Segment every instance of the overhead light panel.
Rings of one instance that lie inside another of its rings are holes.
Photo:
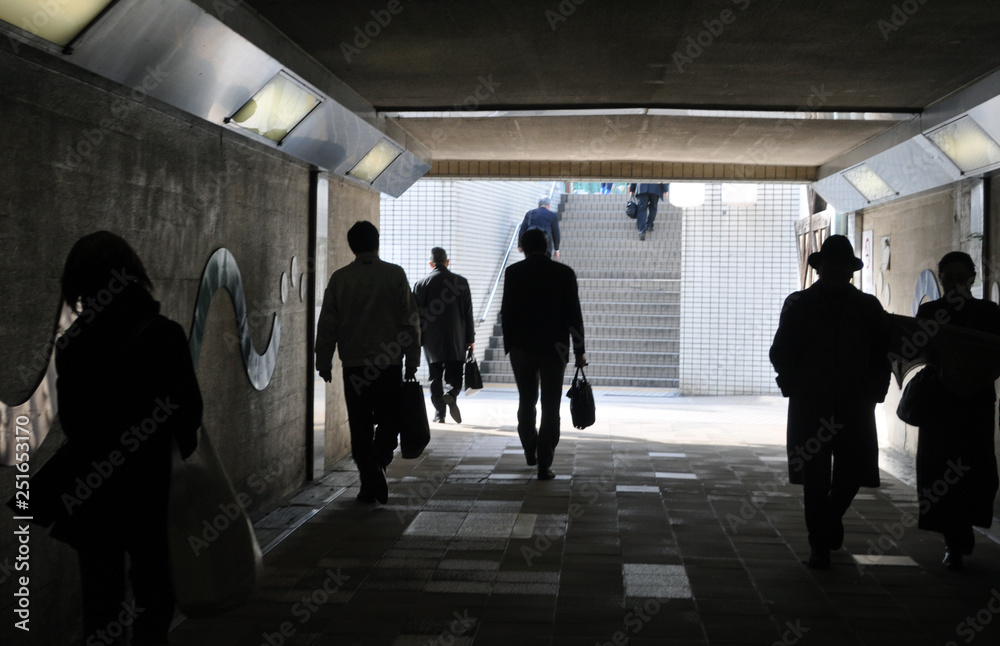
[[[728,206],[735,207],[749,207],[753,206],[757,203],[758,195],[758,185],[749,183],[725,183],[721,185],[722,202]]]
[[[897,195],[897,192],[865,164],[843,171],[844,178],[862,194],[870,203],[878,200]]]
[[[983,128],[970,117],[964,116],[925,135],[964,173],[1000,163],[1000,145],[982,129]]]
[[[320,103],[320,98],[283,72],[279,72],[231,117],[226,121],[279,143]]]
[[[0,4],[0,19],[36,36],[62,47],[66,46],[75,38],[103,11],[115,0],[54,0],[50,2],[39,2],[35,0],[2,0]]]
[[[696,208],[702,206],[705,201],[705,185],[702,183],[679,183],[671,182],[669,190],[669,202],[679,208]]]
[[[387,139],[383,138],[347,173],[352,176],[370,184],[401,154],[402,150]]]

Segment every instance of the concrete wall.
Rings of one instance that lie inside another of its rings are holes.
[[[327,275],[317,279],[324,289],[333,272],[355,260],[347,242],[347,231],[360,219],[379,225],[379,194],[353,185],[342,179],[331,177],[329,183],[329,198]],[[332,383],[326,385],[325,458],[327,466],[350,452],[350,438],[341,371],[342,365],[337,351],[334,356]]]
[[[1000,266],[1000,219],[1000,201],[997,197],[1000,182],[995,178],[989,181],[989,212],[994,214],[987,226],[987,235],[984,240],[978,235],[972,212],[972,193],[976,190],[974,181],[958,183],[944,189],[896,201],[860,212],[857,231],[872,230],[875,243],[873,263],[877,273],[883,259],[879,242],[882,236],[890,236],[890,266],[882,274],[882,283],[889,286],[888,295],[884,288],[878,296],[889,313],[911,316],[917,279],[922,270],[929,269],[936,273],[938,260],[947,252],[957,250],[966,251],[976,261],[978,278],[974,291],[981,289],[984,297],[990,300],[994,285],[1000,276],[995,268]],[[884,406],[880,441],[885,445],[915,456],[917,443],[917,429],[902,422],[895,414],[901,392],[893,379]],[[1000,447],[1000,428],[996,432],[995,447]],[[985,242],[988,250],[984,265],[982,247]]]
[[[295,288],[283,304],[280,295],[280,278],[296,256],[301,268],[308,256],[309,169],[267,148],[216,126],[195,121],[151,100],[135,100],[129,90],[87,75],[60,60],[24,47],[16,54],[4,38],[0,50],[0,118],[6,126],[0,166],[0,293],[5,313],[0,319],[0,394],[4,401],[22,400],[36,385],[20,377],[18,366],[33,365],[37,354],[47,352],[59,297],[59,278],[68,250],[81,235],[104,228],[120,234],[133,245],[146,264],[164,314],[190,329],[200,276],[211,253],[222,246],[231,250],[242,272],[252,338],[259,352],[270,339],[272,313],[281,318],[282,340],[270,386],[261,392],[252,388],[239,353],[232,305],[225,291],[217,294],[210,309],[198,371],[205,402],[204,422],[236,488],[251,497],[250,512],[257,517],[302,484],[305,478],[307,309]],[[31,534],[32,643],[62,644],[79,629],[79,596],[74,553],[34,527]],[[11,514],[0,514],[0,615],[12,617],[14,548]],[[32,453],[32,469],[37,469],[62,437],[57,424],[43,450]],[[0,500],[13,495],[13,467],[0,467]],[[10,644],[12,621],[0,622],[0,642]],[[363,196],[370,213],[377,211],[377,197]],[[95,415],[114,401],[94,402]]]

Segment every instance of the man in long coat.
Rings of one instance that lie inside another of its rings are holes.
[[[836,235],[828,237],[820,251],[810,255],[808,261],[820,278],[808,289],[791,294],[785,301],[770,355],[783,396],[788,397],[787,448],[790,483],[804,485],[805,516],[811,552],[808,565],[815,568],[829,568],[830,550],[842,547],[844,532],[842,518],[861,486],[879,487],[877,434],[874,413],[875,404],[885,399],[891,370],[887,355],[889,330],[887,316],[876,298],[858,291],[849,281],[862,264],[845,236]]]
[[[430,264],[433,270],[413,286],[413,291],[421,321],[421,342],[428,362],[431,400],[435,410],[433,421],[443,423],[446,404],[454,421],[461,423],[462,419],[456,401],[462,387],[466,353],[474,349],[475,332],[470,287],[465,278],[448,270],[450,261],[445,250],[436,246],[432,249]],[[449,388],[445,393],[442,381],[446,382]]]

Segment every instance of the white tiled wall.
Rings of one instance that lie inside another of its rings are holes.
[[[502,283],[484,322],[479,323],[490,291],[513,233],[513,227],[519,225],[526,211],[536,206],[538,198],[549,193],[552,183],[424,179],[417,182],[399,198],[382,196],[380,222],[380,255],[384,260],[403,266],[411,285],[430,271],[429,260],[431,247],[440,246],[446,250],[451,260],[450,269],[468,279],[472,293],[476,330],[476,356],[481,363],[499,310]],[[509,262],[522,259],[515,248]],[[425,378],[426,366],[422,365],[417,377]]]
[[[708,184],[704,206],[684,210],[681,304],[680,383],[682,394],[690,395],[779,394],[768,355],[784,298],[797,289],[797,265],[794,222],[799,213],[800,187],[795,185],[759,185],[758,202],[753,207],[729,207],[721,202],[721,184]]]

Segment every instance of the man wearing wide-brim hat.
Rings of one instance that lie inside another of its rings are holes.
[[[846,236],[832,235],[807,260],[820,277],[811,287],[787,296],[769,355],[783,396],[789,397],[787,440],[789,482],[804,486],[805,515],[810,547],[809,567],[824,569],[830,567],[830,551],[840,549],[844,540],[843,516],[861,486],[879,487],[878,452],[874,407],[884,400],[889,384],[890,366],[887,356],[889,330],[887,316],[877,299],[858,290],[851,283],[852,275],[863,267]]]

